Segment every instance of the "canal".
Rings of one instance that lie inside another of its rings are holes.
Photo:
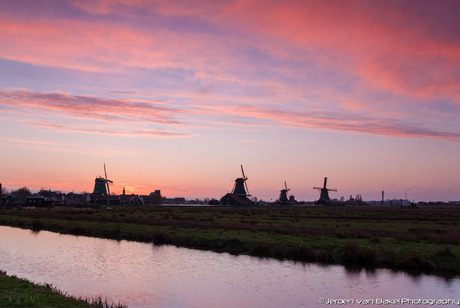
[[[351,271],[337,265],[328,266],[234,255],[167,246],[155,246],[151,244],[59,234],[45,231],[34,233],[29,230],[0,226],[0,268],[9,274],[25,278],[38,283],[50,283],[62,290],[76,296],[90,297],[101,296],[113,302],[121,301],[131,307],[319,307],[335,305],[360,306],[365,305],[393,307],[400,304],[405,307],[438,306],[458,306],[460,298],[460,278],[447,280],[439,277],[427,275],[412,276],[406,273],[382,269],[371,271],[360,270]]]

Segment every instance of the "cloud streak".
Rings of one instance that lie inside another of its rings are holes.
[[[210,128],[227,129],[232,126],[245,130],[261,130],[273,127],[286,127],[300,129],[311,129],[330,130],[392,137],[433,138],[443,140],[460,141],[460,134],[454,131],[434,129],[429,127],[402,122],[394,119],[376,116],[372,117],[361,110],[353,111],[341,110],[334,113],[328,110],[315,109],[308,111],[299,111],[285,110],[278,108],[247,105],[235,105],[223,104],[219,105],[197,104],[187,110],[167,107],[165,101],[143,100],[108,99],[91,96],[74,95],[59,92],[47,93],[38,93],[26,91],[0,91],[0,109],[19,115],[26,116],[31,110],[44,114],[46,118],[64,117],[72,120],[64,124],[64,120],[40,120],[33,117],[26,120],[26,125],[63,132],[125,136],[141,136],[170,138],[195,136],[198,134],[181,131],[185,129],[189,131],[195,128]],[[177,120],[178,116],[186,116],[190,124]],[[97,121],[92,123],[86,121]],[[152,125],[157,128],[148,127]]]
[[[163,102],[158,102],[154,101],[148,102],[141,102],[130,100],[122,100],[118,99],[112,100],[91,96],[75,95],[59,92],[47,93],[25,92],[9,92],[1,91],[0,96],[3,105],[13,109],[18,108],[23,108],[39,110],[43,110],[49,112],[57,112],[77,117],[88,118],[106,121],[130,121],[142,119],[147,122],[175,125],[182,124],[170,116],[173,114],[183,113],[183,110],[165,107]]]
[[[60,92],[42,93],[19,91],[0,91],[0,109],[25,117],[33,113],[32,121],[29,118],[29,125],[37,126],[50,129],[57,129],[61,131],[85,133],[130,136],[180,137],[190,136],[190,134],[174,131],[170,129],[184,128],[188,125],[174,117],[186,113],[184,110],[165,106],[165,102],[149,100],[140,101],[120,99],[110,99],[80,95],[72,95]],[[36,119],[36,114],[40,114],[45,118],[63,117],[69,119],[73,126],[77,126],[76,121],[97,121],[96,124],[85,122],[86,127],[81,127],[81,122],[77,128],[66,125],[59,124],[57,120],[47,121]],[[109,129],[112,123],[117,123],[117,130]],[[160,127],[160,129],[154,129],[150,126]],[[127,124],[130,129],[126,130]]]
[[[375,135],[390,137],[430,138],[453,141],[460,141],[460,133],[453,132],[428,128],[421,126],[409,125],[396,120],[372,118],[364,115],[342,112],[333,113],[327,112],[296,112],[279,110],[279,109],[248,106],[224,106],[217,108],[223,114],[261,120],[265,121],[261,126],[277,123],[279,125],[292,128],[332,130],[362,134]],[[230,124],[244,127],[248,125],[243,122],[233,122]],[[215,110],[210,112],[215,114]]]
[[[193,136],[192,134],[180,133],[168,131],[154,130],[149,129],[129,130],[122,130],[98,129],[78,128],[70,127],[67,125],[45,122],[33,122],[28,125],[31,126],[48,129],[57,130],[60,132],[69,132],[74,133],[93,134],[119,136],[142,137],[142,136],[151,137],[162,137],[166,138],[185,137],[189,137]]]

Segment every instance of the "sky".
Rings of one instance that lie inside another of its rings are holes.
[[[386,198],[406,198],[416,201],[445,201],[460,200],[460,8],[459,1],[331,1],[231,0],[227,1],[59,0],[0,0],[0,181],[8,191],[25,186],[32,190],[49,189],[67,192],[92,192],[95,176],[103,176],[105,162],[112,193],[146,194],[159,189],[164,197],[219,198],[231,191],[243,165],[250,194],[266,201],[277,199],[285,181],[297,200],[313,201],[320,197],[314,186],[322,186],[324,177],[328,177],[328,187],[339,190],[330,194],[331,198],[361,194],[364,200],[380,200],[383,189]]]

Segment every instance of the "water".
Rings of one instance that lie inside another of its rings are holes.
[[[35,282],[50,283],[64,291],[77,296],[92,297],[100,295],[114,302],[120,301],[131,307],[298,307],[331,306],[334,300],[353,299],[354,303],[347,306],[361,306],[357,300],[373,300],[376,306],[393,307],[392,303],[376,305],[380,299],[418,299],[453,300],[448,305],[434,304],[434,306],[453,307],[460,299],[460,279],[445,280],[437,277],[424,275],[413,277],[405,273],[385,270],[350,272],[339,266],[326,266],[231,255],[167,246],[154,246],[150,244],[65,235],[44,231],[34,234],[29,230],[0,226],[0,269],[5,270],[8,274],[26,278]],[[404,307],[432,306],[428,304],[403,304]],[[322,299],[330,305],[321,304]]]

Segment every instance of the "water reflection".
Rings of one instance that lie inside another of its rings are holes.
[[[110,240],[68,235],[61,235],[45,231],[33,234],[26,230],[0,226],[0,268],[12,274],[38,282],[52,283],[62,290],[78,296],[93,296],[102,295],[115,302],[122,301],[132,307],[299,307],[325,306],[319,303],[320,298],[348,298],[361,299],[378,297],[383,298],[448,298],[457,299],[460,279],[444,280],[436,277],[421,275],[415,278],[405,273],[384,270],[352,270],[337,266],[326,266],[231,255],[166,246],[155,246],[143,243]]]

